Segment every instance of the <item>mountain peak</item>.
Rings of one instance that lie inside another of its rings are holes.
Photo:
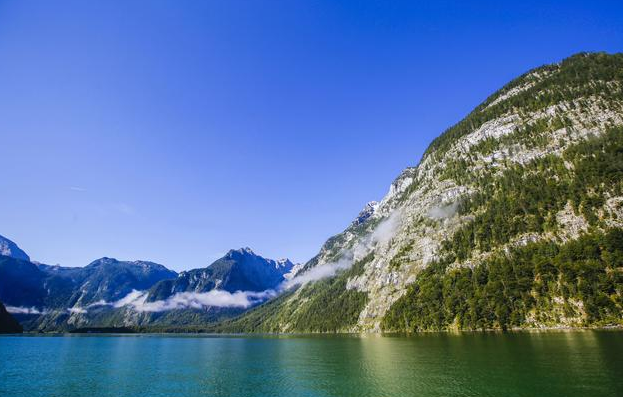
[[[118,260],[114,258],[107,257],[104,257],[97,259],[88,264],[87,267],[94,266],[96,266],[104,264],[108,264],[118,262]]]
[[[252,255],[256,256],[256,255],[252,249],[248,247],[242,247],[238,249],[231,249],[227,254],[227,256],[230,256],[235,253],[245,255]]]
[[[0,235],[0,255],[7,256],[23,260],[30,261],[30,257],[12,241],[7,238]]]

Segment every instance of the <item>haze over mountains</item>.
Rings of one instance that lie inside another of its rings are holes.
[[[503,329],[525,327],[623,325],[623,54],[578,54],[556,64],[536,68],[517,78],[492,95],[465,118],[433,141],[416,167],[408,167],[391,185],[388,194],[379,202],[370,202],[343,232],[328,239],[314,258],[302,265],[262,258],[247,248],[232,251],[205,268],[176,273],[152,262],[126,262],[104,257],[81,269],[34,264],[15,244],[5,239],[0,264],[0,299],[28,330],[57,331],[89,326],[133,326],[145,329],[183,329],[222,332],[315,332],[410,331],[450,329]]]

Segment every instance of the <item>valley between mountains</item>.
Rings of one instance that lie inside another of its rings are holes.
[[[0,326],[0,331],[15,332],[19,326],[28,331],[58,332],[90,327],[130,327],[139,331],[261,332],[373,332],[611,326],[623,325],[623,54],[581,53],[557,63],[536,68],[508,83],[432,142],[417,165],[406,169],[392,182],[388,194],[378,202],[370,202],[344,231],[328,239],[314,258],[303,264],[263,258],[248,248],[233,250],[205,268],[176,273],[157,263],[101,258],[80,269],[35,263],[16,243],[0,237]]]

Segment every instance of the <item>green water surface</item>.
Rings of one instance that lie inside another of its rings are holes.
[[[85,336],[0,336],[0,397],[36,396],[80,397],[119,396],[225,396],[229,397],[330,396],[583,396],[623,396],[623,331],[559,331],[535,333],[501,333],[427,334],[408,337],[356,336],[207,336],[196,337],[169,335]]]

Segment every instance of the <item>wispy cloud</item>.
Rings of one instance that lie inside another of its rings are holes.
[[[457,212],[459,204],[458,202],[454,202],[449,204],[443,204],[434,206],[428,210],[428,216],[433,219],[445,219],[454,216]]]
[[[44,314],[46,313],[45,309],[43,312],[35,307],[24,307],[8,306],[7,304],[6,309],[9,313],[16,314]]]
[[[377,245],[385,245],[389,243],[395,234],[400,224],[402,215],[402,211],[396,210],[386,219],[380,222],[371,233],[359,240],[352,249],[345,250],[340,253],[337,260],[332,262],[316,266],[304,272],[298,274],[291,279],[283,282],[280,289],[288,289],[297,285],[301,285],[322,279],[332,277],[339,271],[348,269],[357,261],[361,260],[373,250]]]
[[[222,290],[212,290],[204,293],[188,292],[177,293],[165,300],[160,300],[152,302],[147,302],[147,292],[134,291],[113,306],[120,307],[129,306],[140,312],[159,312],[180,309],[201,309],[209,307],[234,308],[247,308],[276,295],[276,291],[268,290],[260,292],[244,291],[239,291],[232,293]]]
[[[72,186],[68,188],[70,189],[70,190],[78,192],[85,192],[86,190],[87,189],[80,187],[76,186]]]
[[[345,270],[351,267],[353,263],[353,255],[352,251],[345,251],[339,260],[332,262],[316,266],[299,274],[292,278],[283,282],[278,290],[287,290],[297,285],[301,285],[322,279],[332,277],[340,270]]]
[[[212,290],[204,293],[192,292],[187,292],[177,293],[166,299],[151,302],[147,301],[148,295],[147,291],[132,290],[129,294],[117,301],[113,302],[100,301],[89,305],[85,307],[76,307],[68,309],[71,313],[82,314],[87,313],[90,308],[101,306],[108,306],[116,308],[128,307],[140,312],[159,312],[177,309],[204,309],[208,307],[239,308],[247,308],[275,296],[277,292],[273,290],[269,290],[257,292],[253,291],[237,291],[232,293],[222,290]]]
[[[110,306],[116,308],[128,307],[139,312],[160,312],[178,309],[204,309],[210,307],[235,308],[248,308],[273,297],[284,291],[293,287],[326,278],[333,277],[338,271],[348,269],[357,261],[362,259],[378,245],[388,244],[400,225],[402,211],[394,211],[388,218],[380,222],[371,233],[358,241],[354,248],[343,251],[336,261],[316,266],[285,281],[274,290],[256,291],[237,291],[232,293],[227,291],[217,289],[206,292],[179,292],[164,300],[147,301],[148,291],[133,290],[124,297],[114,302],[98,301],[87,306],[68,309],[70,312],[84,314],[91,308],[101,306]]]

